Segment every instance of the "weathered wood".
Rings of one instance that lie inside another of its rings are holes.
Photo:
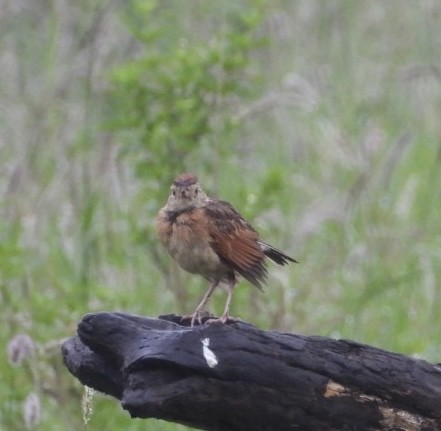
[[[62,351],[66,366],[82,383],[118,398],[133,417],[158,418],[188,425],[198,429],[218,431],[267,430],[441,430],[441,367],[419,360],[349,341],[260,330],[244,322],[231,322],[225,325],[207,324],[191,328],[183,325],[180,316],[165,316],[155,319],[117,313],[97,313],[85,315],[78,326],[78,334],[63,344]]]

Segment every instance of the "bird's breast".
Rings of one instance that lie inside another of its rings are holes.
[[[184,270],[192,273],[199,274],[207,278],[222,276],[228,270],[221,261],[218,255],[213,249],[210,244],[210,238],[203,221],[198,215],[198,211],[195,210],[170,217],[164,216],[162,220],[158,218],[158,232],[161,240],[170,254]]]

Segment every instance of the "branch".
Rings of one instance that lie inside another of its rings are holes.
[[[132,417],[158,418],[209,431],[270,430],[400,430],[441,430],[441,367],[419,360],[349,341],[260,330],[244,322],[204,325],[191,328],[183,325],[189,323],[178,316],[163,316],[156,319],[118,313],[103,313],[85,315],[78,326],[78,334],[63,343],[62,351],[65,363],[70,372],[84,384],[117,398]]]

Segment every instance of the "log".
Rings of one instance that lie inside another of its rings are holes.
[[[229,321],[226,325],[212,323],[190,327],[188,319],[173,315],[149,318],[119,313],[102,312],[85,315],[79,323],[77,334],[63,343],[62,352],[65,365],[80,382],[118,399],[132,417],[157,418],[182,424],[198,429],[214,431],[277,430],[441,430],[441,366],[351,341],[261,330],[243,321]]]

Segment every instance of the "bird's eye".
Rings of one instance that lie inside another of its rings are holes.
[[[197,187],[195,190],[195,195],[197,195],[199,191],[199,190]]]
[[[174,196],[176,196],[176,192],[174,189],[172,192],[173,197]]]

